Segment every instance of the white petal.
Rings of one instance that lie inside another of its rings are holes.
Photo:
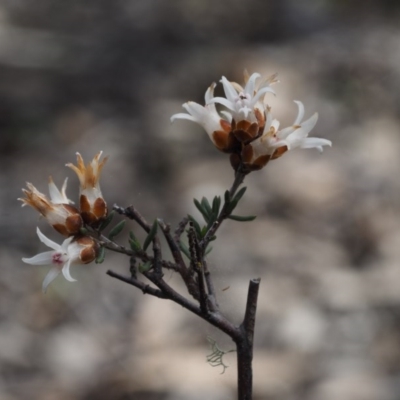
[[[213,82],[207,90],[205,94],[205,104],[208,104],[210,100],[214,97],[214,91],[216,84],[214,83]]]
[[[277,133],[278,138],[281,139],[285,139],[291,134],[295,131],[295,127],[294,129],[292,126],[283,129]]]
[[[298,114],[293,124],[294,125],[300,125],[301,122],[304,116],[304,106],[302,102],[295,100],[294,101],[298,107]]]
[[[43,252],[38,254],[33,257],[29,258],[22,258],[22,261],[29,264],[34,265],[51,265],[53,260],[52,256],[54,252],[52,251],[46,251],[48,252]]]
[[[184,113],[179,113],[172,115],[170,119],[172,123],[173,122],[177,119],[182,119],[191,120],[189,121],[197,122],[197,120],[192,116],[188,114]]]
[[[204,107],[197,103],[193,102],[188,102],[184,104],[183,105],[183,106],[188,112],[190,114],[196,119],[199,120],[203,119],[206,113],[207,114],[211,112]]]
[[[260,77],[261,75],[258,73],[253,73],[250,77],[245,87],[244,92],[253,96],[254,92],[255,84],[256,79]]]
[[[227,111],[221,111],[220,113],[223,115],[228,122],[232,122],[232,114]]]
[[[214,97],[213,100],[212,98],[208,104],[217,103],[219,103],[223,105],[232,111],[236,111],[235,107],[233,103],[227,99],[222,97]]]
[[[318,118],[318,113],[314,113],[309,119],[301,123],[301,127],[307,134],[313,129],[317,122]]]
[[[37,228],[37,234],[41,242],[45,244],[47,246],[57,251],[61,250],[61,246],[48,238],[43,234],[42,233],[38,227]]]
[[[53,181],[51,177],[50,176],[49,183],[49,191],[50,197],[52,202],[56,204],[60,204],[65,202],[63,197],[61,193],[56,186]]]
[[[252,99],[250,103],[251,107],[253,107],[259,99],[267,93],[269,92],[275,95],[275,91],[271,88],[269,87],[265,87],[261,89],[260,89]]]
[[[42,284],[42,289],[43,293],[46,293],[47,288],[50,283],[60,274],[60,271],[58,269],[54,268],[52,268],[48,273],[45,278]]]
[[[235,100],[238,95],[238,94],[233,85],[223,76],[220,81],[223,85],[225,94],[227,99],[232,102],[235,101]]]
[[[307,138],[302,141],[300,147],[304,149],[311,148],[316,148],[320,151],[323,151],[322,146],[332,146],[332,142],[330,140],[319,138]]]
[[[70,274],[70,268],[71,260],[68,260],[65,264],[62,269],[62,272],[66,280],[73,282],[77,280],[73,278],[72,277]]]
[[[75,238],[72,236],[64,240],[60,247],[61,247],[60,251],[63,253],[67,253],[68,251],[68,247],[73,240]]]

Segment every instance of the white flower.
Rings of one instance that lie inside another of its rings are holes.
[[[43,281],[42,289],[45,293],[48,286],[61,272],[66,279],[71,282],[76,281],[70,274],[70,268],[71,264],[85,264],[94,260],[96,253],[96,245],[93,239],[85,237],[79,239],[75,241],[73,237],[66,238],[61,245],[54,242],[41,233],[40,229],[37,227],[37,234],[41,242],[53,250],[40,253],[31,258],[22,258],[23,262],[33,265],[53,265]],[[88,249],[91,253],[93,257],[88,257]],[[82,239],[90,239],[85,242],[87,243],[82,243]]]
[[[303,103],[299,101],[295,101],[298,107],[298,114],[292,126],[279,130],[279,121],[272,118],[270,110],[268,109],[266,122],[264,131],[261,137],[250,143],[253,151],[252,162],[262,155],[270,155],[272,159],[280,157],[284,152],[298,148],[317,148],[321,153],[323,150],[323,146],[331,146],[332,142],[326,139],[312,137],[308,137],[309,132],[314,128],[318,119],[318,114],[314,113],[310,118],[305,121],[301,122],[304,116],[304,107]]]
[[[50,199],[45,195],[37,190],[31,183],[27,182],[27,189],[21,189],[26,197],[17,199],[23,202],[22,206],[29,205],[43,215],[50,224],[60,233],[66,236],[78,234],[83,224],[83,222],[78,210],[74,206],[70,205],[71,201],[67,197],[65,192],[67,180],[66,179],[60,192],[50,177],[49,180],[49,187]]]
[[[84,221],[89,224],[96,222],[107,216],[107,206],[101,192],[99,182],[102,169],[108,159],[106,156],[101,162],[100,159],[103,152],[99,152],[93,159],[92,161],[85,166],[83,159],[80,153],[76,153],[77,157],[77,166],[71,163],[65,165],[75,171],[80,181],[80,211]]]
[[[226,98],[222,97],[215,97],[210,99],[209,103],[219,103],[225,106],[229,111],[230,116],[237,123],[242,120],[246,120],[252,123],[259,123],[265,107],[263,103],[263,99],[267,93],[275,93],[270,86],[271,83],[277,82],[275,74],[263,82],[256,88],[256,81],[261,75],[258,73],[253,73],[250,77],[246,78],[247,82],[244,88],[238,84],[230,82],[223,76],[220,82],[222,83]]]
[[[230,123],[221,117],[218,113],[214,104],[210,103],[213,98],[215,83],[213,83],[207,90],[205,94],[205,106],[201,106],[200,104],[190,101],[182,105],[188,113],[178,113],[171,116],[171,122],[173,122],[177,119],[186,119],[197,123],[204,128],[212,141],[219,148],[218,134],[225,136],[230,132]]]

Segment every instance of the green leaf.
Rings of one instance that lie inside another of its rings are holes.
[[[234,195],[233,201],[239,202],[241,198],[242,198],[245,193],[247,189],[247,187],[243,187],[243,188],[239,190],[235,196]]]
[[[108,215],[104,221],[102,222],[101,223],[98,229],[99,231],[103,231],[111,222],[112,221],[114,216],[115,216],[115,212],[113,209]]]
[[[191,259],[191,257],[189,249],[183,242],[179,241],[179,245],[180,249],[186,256],[190,261]]]
[[[206,210],[198,200],[194,199],[194,203],[197,209],[199,210],[203,217],[206,222],[208,222],[210,217]]]
[[[213,247],[212,246],[208,246],[205,252],[205,255],[208,255],[213,249]]]
[[[243,187],[235,196],[230,202],[227,207],[227,213],[230,214],[236,207],[238,203],[243,196],[247,189],[247,187]]]
[[[221,200],[222,199],[218,196],[215,196],[213,200],[212,209],[212,215],[216,218],[217,218],[220,210]]]
[[[141,247],[140,243],[136,240],[134,240],[130,239],[129,242],[131,248],[134,252],[138,252],[141,251]]]
[[[99,249],[99,251],[95,261],[96,264],[100,264],[103,263],[103,262],[105,258],[105,249],[102,245]]]
[[[153,264],[149,261],[148,261],[143,264],[139,265],[138,269],[140,273],[144,273],[149,271],[151,269],[152,265]]]
[[[224,196],[225,203],[230,203],[231,199],[231,196],[229,190],[226,190]]]
[[[243,222],[252,221],[256,219],[256,216],[245,216],[231,215],[226,218],[228,218],[237,221]]]
[[[122,220],[111,230],[108,236],[109,239],[112,240],[119,234],[121,233],[125,225],[126,221],[124,220]]]
[[[212,210],[210,204],[206,198],[204,196],[201,201],[201,205],[204,207],[207,212],[207,213],[210,217],[212,213]]]
[[[157,219],[156,219],[153,224],[151,228],[149,233],[146,238],[143,245],[143,249],[146,251],[148,247],[153,240],[157,233],[158,225]]]
[[[194,228],[197,234],[197,237],[202,238],[202,230],[200,226],[196,220],[190,215],[188,215],[189,220],[193,223]]]
[[[129,234],[129,236],[131,240],[135,240],[136,241],[137,240],[136,236],[135,236],[133,231],[130,231]]]

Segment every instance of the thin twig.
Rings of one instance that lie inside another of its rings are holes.
[[[219,306],[217,301],[216,294],[214,286],[212,279],[211,274],[208,268],[208,265],[205,259],[203,259],[202,264],[203,264],[204,276],[206,282],[208,294],[209,304],[210,310],[215,311],[219,309]]]
[[[147,284],[132,277],[126,277],[119,274],[111,270],[109,270],[105,273],[110,276],[124,282],[134,286],[142,290],[143,294],[149,294],[156,297],[160,298],[165,299],[167,298],[163,292],[161,290],[154,288]]]
[[[159,220],[159,225],[166,239],[168,245],[170,249],[171,253],[178,268],[177,270],[181,276],[187,288],[189,293],[198,301],[200,297],[197,285],[196,284],[190,271],[186,265],[179,247],[176,238],[172,237],[170,230],[170,226],[166,224],[161,220]],[[186,227],[187,221],[184,224]]]
[[[150,232],[151,226],[133,205],[131,205],[126,208],[121,207],[116,204],[114,204],[113,209],[114,210],[121,215],[124,215],[130,219],[135,220],[148,234],[149,230]]]
[[[201,247],[204,253],[209,243],[211,238],[214,236],[221,224],[229,215],[227,212],[228,203],[225,203],[216,221],[212,225],[205,235],[203,239],[200,243],[200,247]],[[235,179],[229,191],[230,198],[232,198],[241,184],[242,184],[246,174],[239,171],[235,175]]]

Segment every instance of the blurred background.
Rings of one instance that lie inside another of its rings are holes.
[[[233,342],[175,304],[146,296],[134,288],[106,276],[106,269],[128,274],[128,261],[121,255],[109,254],[104,264],[72,268],[73,285],[59,277],[43,296],[40,285],[49,268],[26,265],[20,259],[47,250],[34,233],[37,226],[56,242],[62,240],[32,209],[20,208],[21,189],[27,180],[47,194],[47,178],[51,174],[58,186],[69,175],[69,197],[77,201],[77,177],[63,164],[75,161],[76,150],[88,161],[100,150],[110,157],[102,175],[102,191],[109,204],[135,205],[150,222],[158,216],[175,225],[188,213],[197,215],[191,199],[224,194],[234,178],[227,156],[216,151],[201,128],[185,120],[170,124],[169,116],[182,111],[181,104],[189,99],[202,103],[206,88],[223,75],[240,83],[244,69],[268,76],[278,71],[281,83],[275,86],[277,97],[269,96],[274,115],[287,127],[298,113],[293,100],[304,101],[307,117],[318,110],[320,120],[311,135],[334,141],[321,156],[316,150],[293,151],[245,179],[249,189],[237,212],[259,216],[253,223],[226,222],[208,259],[223,311],[238,323],[242,320],[249,278],[262,277],[256,328],[254,363],[254,400],[400,400],[400,5],[398,1],[266,0],[232,1],[190,0],[105,1],[4,0],[0,4],[0,238],[0,400],[160,400],[235,399],[236,369],[234,353],[224,359],[230,366],[225,373],[206,364],[209,334],[226,350],[233,348]],[[165,277],[176,289],[182,286],[172,272]],[[140,229],[131,222],[130,228],[141,238]]]

